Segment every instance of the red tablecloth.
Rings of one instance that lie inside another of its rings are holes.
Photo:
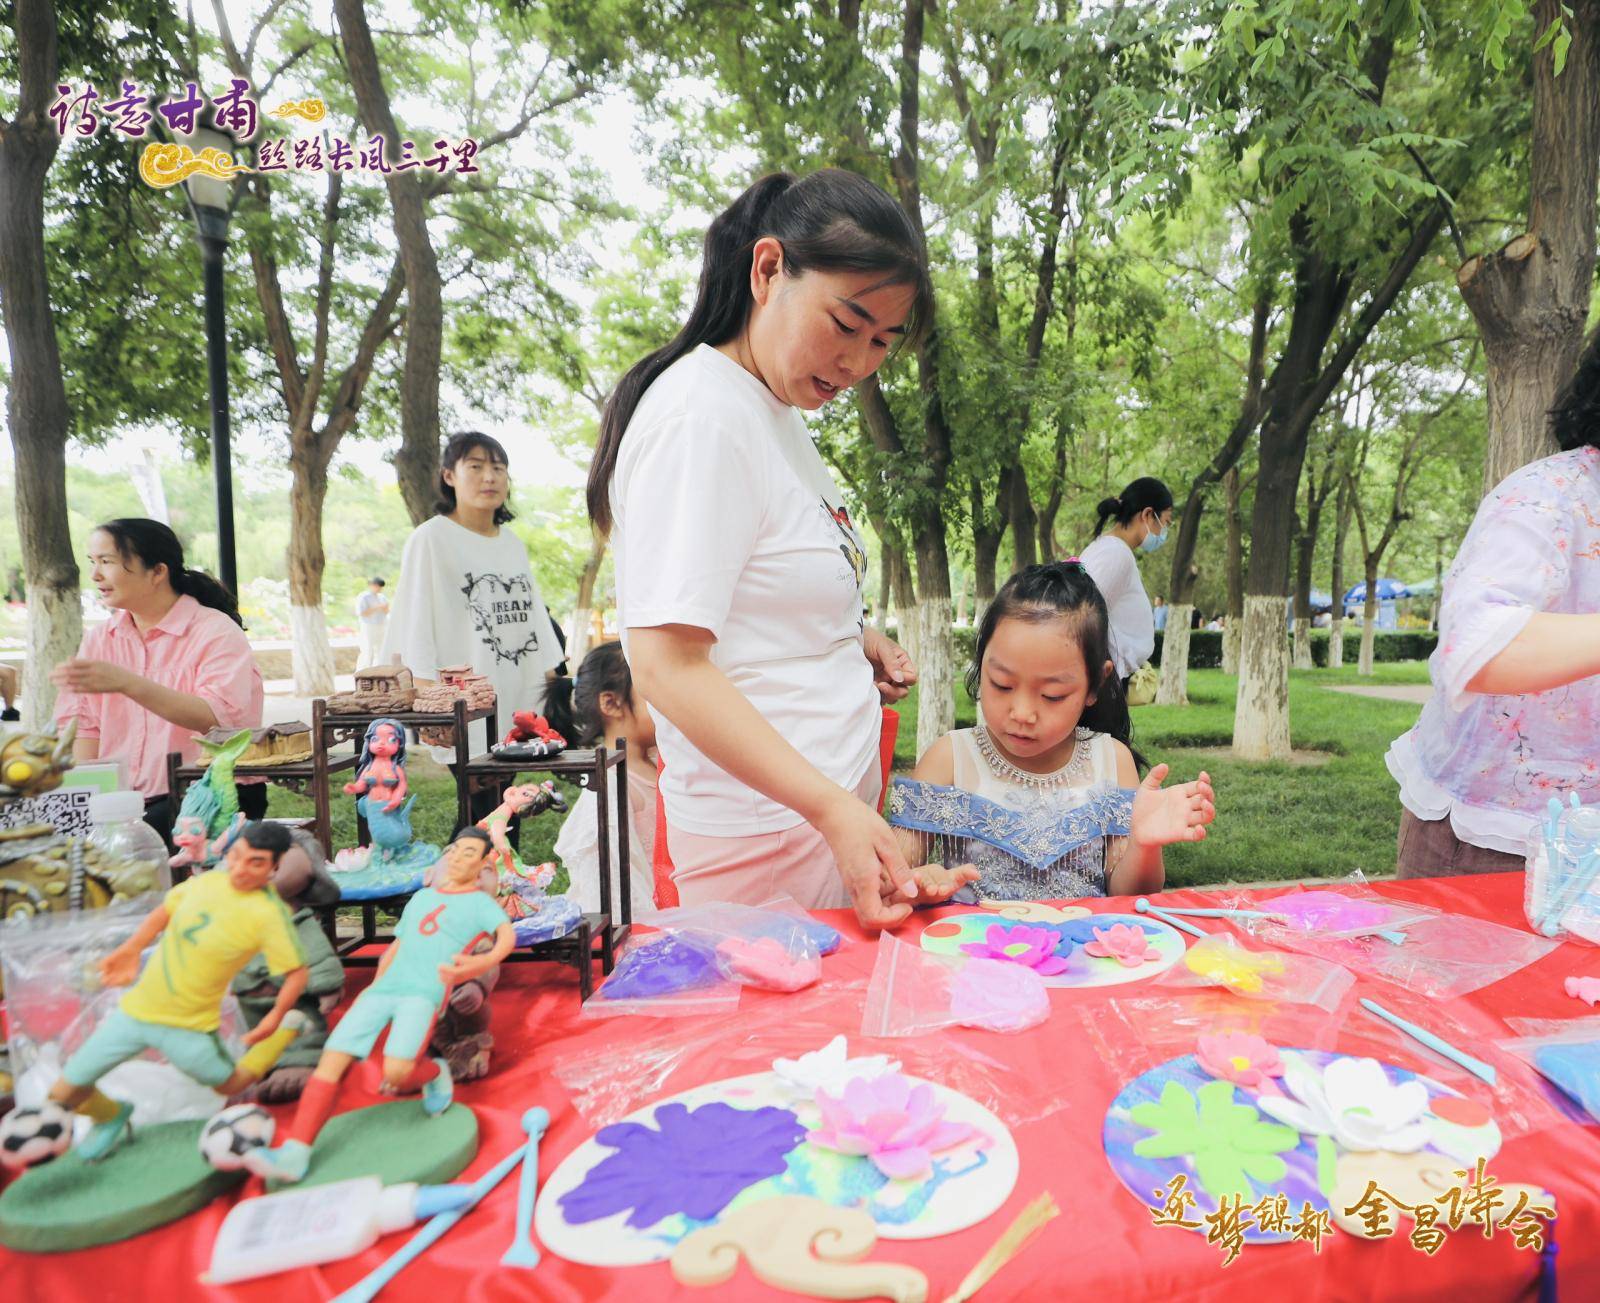
[[[1488,1240],[1464,1227],[1431,1259],[1413,1249],[1402,1234],[1371,1244],[1335,1232],[1316,1255],[1308,1244],[1249,1247],[1225,1270],[1218,1250],[1197,1233],[1151,1226],[1151,1215],[1115,1180],[1100,1145],[1103,1118],[1124,1077],[1097,1059],[1071,1017],[1058,1016],[1020,1037],[965,1032],[1000,1064],[1058,1063],[1068,1103],[1050,1117],[1013,1128],[1022,1162],[1012,1199],[994,1216],[962,1233],[925,1241],[881,1241],[873,1257],[911,1263],[927,1271],[934,1301],[947,1295],[1023,1206],[1048,1189],[1062,1214],[979,1295],[984,1301],[1089,1298],[1104,1301],[1161,1298],[1216,1300],[1273,1296],[1291,1300],[1532,1299],[1536,1293],[1540,1258],[1515,1248],[1506,1232]],[[580,1046],[606,1047],[663,1030],[664,1019],[581,1020],[573,973],[550,966],[509,966],[493,999],[496,1046],[492,1075],[457,1092],[478,1113],[484,1140],[464,1179],[479,1174],[520,1142],[519,1116],[534,1103],[546,1107],[554,1120],[540,1150],[543,1176],[591,1133],[550,1069]],[[185,1220],[126,1242],[71,1255],[33,1256],[0,1252],[0,1297],[19,1300],[234,1299],[255,1303],[325,1299],[350,1286],[405,1242],[405,1234],[390,1236],[356,1259],[227,1288],[208,1289],[197,1283],[228,1202],[221,1201]],[[744,1267],[729,1285],[713,1290],[683,1290],[664,1263],[615,1271],[579,1267],[548,1255],[533,1272],[497,1266],[512,1233],[517,1183],[514,1175],[385,1292],[387,1299],[474,1300],[743,1300],[787,1297],[757,1284]],[[1490,1169],[1497,1178],[1541,1183],[1559,1199],[1559,1284],[1567,1301],[1600,1297],[1600,1132],[1563,1123],[1554,1129],[1509,1140]],[[1587,1012],[1560,989],[1569,973],[1600,973],[1600,951],[1568,944],[1542,961],[1461,1001],[1495,1016],[1572,1017]],[[1522,927],[1520,874],[1387,885],[1384,893]],[[863,978],[870,972],[876,950],[843,915],[827,915],[852,941],[825,962],[826,979]],[[742,1011],[726,1020],[732,1038],[739,1020],[769,1001],[795,998],[746,991]],[[1057,1004],[1103,997],[1078,990],[1053,994]],[[909,939],[938,914],[919,915],[901,934]],[[1194,893],[1174,892],[1166,903],[1203,903]],[[1095,901],[1096,910],[1127,909],[1127,902]],[[840,1016],[838,1030],[855,1034],[859,1024]],[[1125,986],[1102,993],[1113,998],[1139,989]],[[700,1083],[673,1079],[673,1092]],[[699,1081],[732,1074],[711,1069]]]

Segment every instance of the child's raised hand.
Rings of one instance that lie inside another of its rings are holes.
[[[1180,842],[1195,842],[1206,838],[1206,827],[1215,819],[1215,796],[1208,774],[1203,771],[1197,780],[1164,790],[1161,785],[1169,772],[1169,766],[1161,764],[1153,768],[1140,786],[1134,799],[1130,823],[1130,837],[1135,844],[1144,847],[1159,847]]]
[[[924,903],[941,903],[948,900],[965,885],[976,882],[980,876],[979,870],[972,864],[963,864],[951,869],[933,862],[912,869],[918,883],[920,900]]]

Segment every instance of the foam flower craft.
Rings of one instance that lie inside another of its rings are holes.
[[[866,1157],[890,1179],[915,1179],[931,1173],[933,1154],[972,1138],[977,1133],[971,1125],[944,1120],[944,1106],[927,1083],[911,1084],[903,1075],[890,1074],[871,1079],[858,1078],[848,1083],[839,1098],[820,1090],[816,1097],[823,1123],[807,1137],[812,1144],[844,1154]]]
[[[652,1126],[628,1121],[601,1128],[595,1142],[616,1151],[591,1168],[581,1183],[558,1200],[567,1221],[580,1224],[627,1211],[627,1225],[644,1230],[677,1213],[701,1222],[716,1217],[743,1189],[786,1171],[786,1158],[806,1137],[805,1129],[790,1110],[772,1107],[749,1110],[714,1101],[691,1110],[680,1102],[657,1107]]]
[[[1274,953],[1248,950],[1228,942],[1224,944],[1199,943],[1185,954],[1185,964],[1195,974],[1242,993],[1253,994],[1262,991],[1265,976],[1279,974],[1285,970],[1281,957]]]
[[[1285,1069],[1276,1048],[1260,1036],[1239,1032],[1199,1035],[1196,1055],[1200,1068],[1214,1078],[1232,1082],[1248,1088],[1277,1093],[1271,1079],[1283,1076]]]
[[[1231,1194],[1253,1197],[1250,1181],[1267,1187],[1283,1179],[1288,1169],[1279,1154],[1296,1148],[1300,1136],[1291,1128],[1263,1121],[1255,1106],[1234,1101],[1235,1086],[1227,1081],[1209,1081],[1193,1092],[1178,1082],[1168,1080],[1158,1101],[1137,1104],[1129,1111],[1132,1122],[1155,1133],[1136,1142],[1133,1151],[1136,1156],[1158,1158],[1191,1155],[1201,1187],[1218,1200]]]
[[[1084,946],[1084,953],[1091,956],[1116,959],[1123,967],[1134,967],[1159,958],[1158,952],[1150,945],[1149,938],[1142,928],[1125,924],[1113,924],[1109,930],[1093,929],[1094,940]]]
[[[1042,977],[1059,975],[1069,967],[1068,960],[1056,954],[1058,947],[1068,944],[1059,932],[1049,928],[1022,926],[1008,927],[996,925],[987,928],[984,942],[963,944],[960,949],[970,956],[1014,963],[1031,969]]]
[[[1345,1057],[1333,1059],[1320,1072],[1296,1054],[1287,1057],[1283,1082],[1287,1095],[1259,1099],[1262,1111],[1305,1134],[1331,1136],[1344,1150],[1407,1153],[1419,1151],[1428,1143],[1431,1132],[1424,1118],[1430,1105],[1426,1086],[1414,1079],[1398,1084],[1391,1083],[1383,1067],[1374,1059]]]
[[[1600,977],[1578,977],[1570,976],[1565,979],[1564,988],[1567,995],[1585,1002],[1592,1006],[1600,1003]]]
[[[900,1062],[881,1055],[849,1058],[846,1037],[842,1034],[835,1036],[825,1047],[803,1054],[796,1059],[778,1058],[773,1063],[773,1071],[782,1087],[795,1098],[809,1100],[820,1090],[828,1090],[837,1094],[843,1091],[851,1080],[859,1078],[869,1080],[900,1071]]]

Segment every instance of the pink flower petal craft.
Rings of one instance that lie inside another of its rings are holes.
[[[1125,924],[1115,924],[1109,929],[1092,928],[1094,940],[1084,945],[1084,953],[1094,957],[1115,959],[1125,967],[1135,967],[1160,957],[1157,951],[1150,945],[1148,936],[1142,928]]]
[[[930,1173],[934,1154],[971,1139],[977,1132],[968,1124],[945,1121],[944,1108],[929,1085],[922,1083],[913,1086],[902,1076],[895,1074],[869,1079],[857,1078],[848,1083],[840,1098],[819,1090],[816,1099],[823,1123],[809,1134],[809,1142],[840,1153],[869,1158],[882,1173],[892,1179],[920,1178]]]
[[[1059,975],[1069,967],[1068,960],[1058,955],[1057,948],[1065,943],[1060,933],[1050,928],[993,925],[986,930],[984,942],[962,944],[961,951],[974,957],[1018,964],[1031,969],[1042,977]]]
[[[1241,1032],[1224,1032],[1216,1034],[1203,1034],[1198,1038],[1196,1056],[1200,1068],[1209,1075],[1220,1080],[1230,1081],[1263,1094],[1280,1094],[1272,1079],[1283,1076],[1285,1070],[1276,1048],[1260,1036]]]
[[[1592,1006],[1600,1003],[1600,977],[1582,977],[1570,976],[1565,980],[1564,988],[1567,995],[1583,1001]]]

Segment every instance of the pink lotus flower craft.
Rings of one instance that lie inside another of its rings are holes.
[[[1052,929],[1021,926],[1009,928],[995,924],[987,929],[984,942],[963,944],[960,950],[971,956],[1014,963],[1031,969],[1042,977],[1055,976],[1069,968],[1068,960],[1057,955],[1057,948],[1063,944],[1062,933]]]
[[[1285,1070],[1276,1048],[1260,1036],[1238,1032],[1199,1035],[1196,1055],[1200,1068],[1213,1077],[1266,1093],[1279,1093],[1271,1079],[1283,1076]]]
[[[1159,958],[1158,952],[1151,947],[1148,936],[1141,927],[1125,924],[1114,924],[1108,931],[1096,927],[1092,929],[1095,939],[1084,946],[1084,953],[1091,956],[1116,959],[1124,967],[1134,967]]]
[[[841,1153],[869,1158],[884,1175],[896,1180],[926,1177],[931,1172],[933,1155],[978,1135],[971,1125],[943,1120],[944,1106],[927,1083],[912,1085],[902,1074],[891,1074],[870,1079],[856,1078],[847,1084],[840,1098],[819,1090],[815,1098],[823,1123],[807,1137],[810,1143]]]

